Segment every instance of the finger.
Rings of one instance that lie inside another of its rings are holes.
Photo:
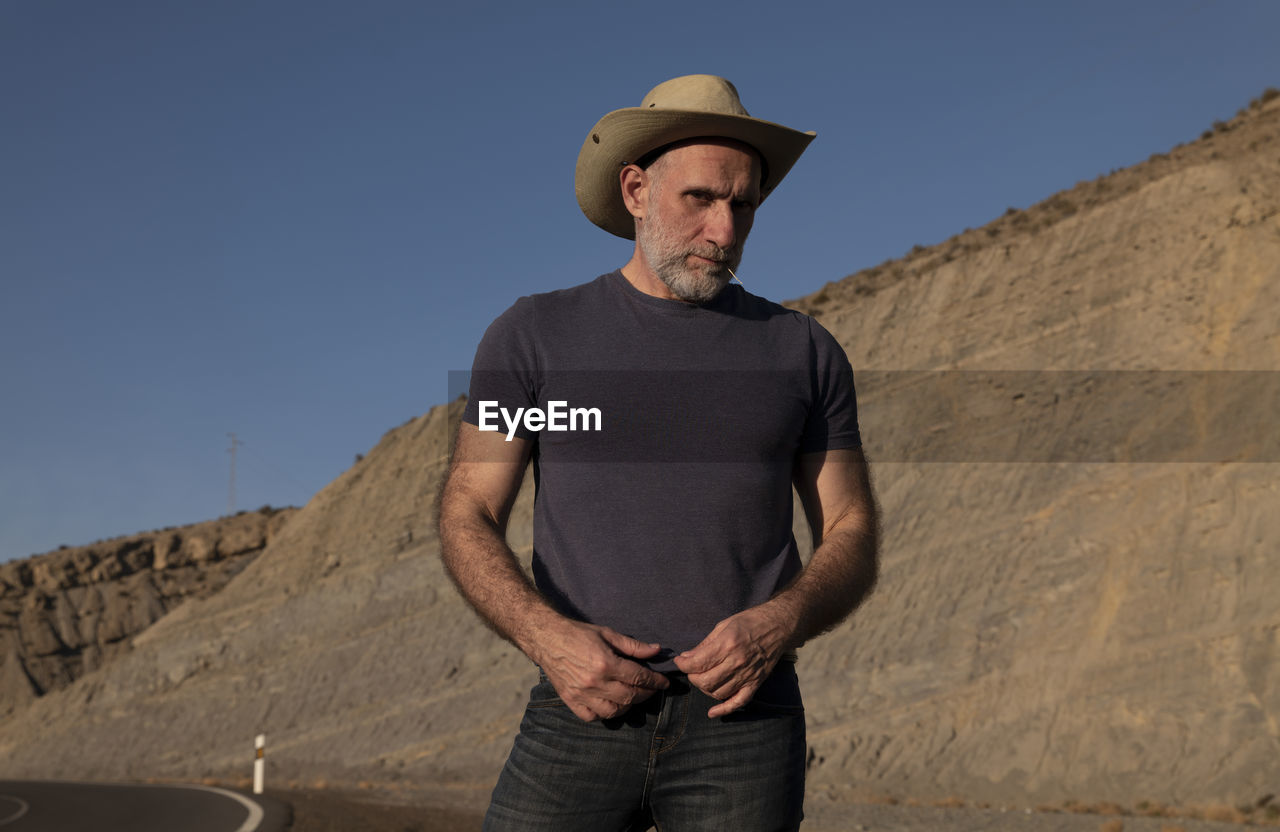
[[[595,721],[599,718],[595,711],[588,707],[584,704],[575,700],[571,700],[562,698],[562,700],[575,716],[584,722],[591,722]]]
[[[705,641],[694,648],[676,656],[674,660],[677,667],[683,672],[691,676],[700,673],[704,673],[718,665],[723,659],[719,652],[708,647]]]
[[[611,682],[596,689],[593,693],[597,698],[624,706],[634,705],[649,698],[656,692],[654,689],[625,684],[621,682]]]
[[[712,697],[721,701],[729,700],[745,687],[757,687],[758,683],[754,679],[744,678],[740,673],[727,679],[720,685],[707,692]]]
[[[663,675],[641,665],[623,658],[617,658],[614,666],[609,672],[610,678],[630,687],[646,689],[652,691],[666,689],[669,685],[669,680]],[[608,635],[635,642],[634,640],[611,631],[601,632],[608,642]]]
[[[739,663],[729,672],[723,675],[718,684],[708,678],[708,684],[707,693],[717,699],[726,700],[736,694],[739,689],[748,687],[755,691],[771,673],[773,665],[763,665],[751,663]],[[729,669],[730,665],[726,662],[721,668]]]
[[[687,675],[692,675],[703,671],[700,661],[690,653],[686,652],[675,656],[673,660],[676,666],[679,670]]]
[[[603,698],[595,697],[591,697],[586,700],[587,707],[595,714],[598,719],[610,719],[621,715],[629,709],[630,705],[626,703],[613,701]]]
[[[722,621],[700,643],[678,655],[675,659],[677,666],[687,674],[703,673],[723,663],[735,650],[736,640],[727,634],[726,623]]]
[[[592,722],[603,719],[608,719],[624,713],[629,707],[628,703],[614,701],[596,694],[580,694],[570,697],[562,697],[562,700],[578,718],[585,722]]]
[[[749,702],[754,694],[756,686],[752,685],[741,689],[731,699],[713,706],[708,712],[708,718],[716,718],[730,714],[744,706]]]
[[[607,627],[602,627],[599,632],[606,642],[618,652],[626,656],[644,659],[652,658],[661,650],[660,645],[656,643],[646,643],[622,634]]]
[[[740,665],[726,661],[704,672],[689,674],[690,682],[707,694],[721,700],[728,698],[739,687],[734,681],[743,671]],[[717,695],[718,690],[727,687],[733,688],[722,695]]]
[[[617,677],[619,681],[628,686],[635,689],[647,691],[646,697],[653,692],[667,689],[671,683],[666,676],[634,663],[627,663],[631,665],[623,674]]]

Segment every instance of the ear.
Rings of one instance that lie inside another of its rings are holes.
[[[637,219],[643,219],[647,208],[647,202],[649,194],[649,177],[646,171],[634,164],[630,164],[623,167],[619,174],[622,198],[625,206],[630,214]]]

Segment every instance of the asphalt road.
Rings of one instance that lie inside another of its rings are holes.
[[[0,832],[280,832],[289,822],[289,807],[278,802],[225,789],[191,785],[145,785],[23,781],[0,781]]]

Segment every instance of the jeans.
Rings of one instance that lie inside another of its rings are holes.
[[[691,685],[683,674],[670,674],[671,685],[617,718],[583,723],[564,705],[544,675],[534,687],[514,746],[497,783],[483,827],[486,832],[541,830],[548,832],[637,832],[654,827],[660,832],[780,832],[798,829],[802,816],[806,746],[803,708],[793,663],[782,661],[744,709],[714,720],[705,714],[717,702]]]

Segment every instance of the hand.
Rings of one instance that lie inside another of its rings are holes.
[[[794,628],[780,610],[765,604],[744,611],[723,620],[695,647],[675,657],[676,666],[688,676],[690,683],[721,703],[708,710],[708,716],[714,718],[726,715],[743,707],[773,670],[791,638]]]
[[[616,717],[669,685],[668,678],[626,658],[649,659],[660,651],[660,645],[641,642],[605,627],[568,621],[543,643],[536,659],[562,699],[574,714],[585,722]]]

